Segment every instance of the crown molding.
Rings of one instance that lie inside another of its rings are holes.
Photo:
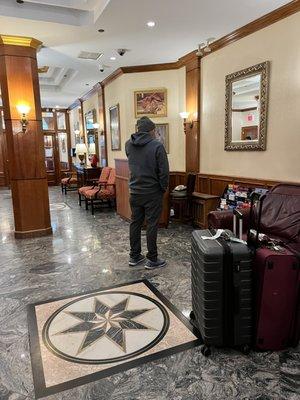
[[[183,56],[176,62],[147,65],[121,67],[116,70],[106,78],[98,84],[103,88],[125,73],[133,73],[159,71],[177,69],[184,67],[186,67],[188,71],[199,68],[201,58],[209,56],[213,52],[217,51],[230,44],[271,25],[296,13],[300,11],[300,0],[293,0],[285,5],[251,22],[244,26],[239,28],[232,32],[217,40],[210,45],[212,51],[201,57],[196,56],[196,49]],[[98,89],[94,89],[95,87],[86,94],[80,98],[81,102],[87,99],[99,89],[98,85]]]

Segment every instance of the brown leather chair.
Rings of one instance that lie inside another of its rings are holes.
[[[300,185],[280,184],[273,187],[267,194],[263,202],[260,228],[260,232],[265,234],[270,237],[281,241],[288,244],[299,252],[300,250]],[[233,225],[233,215],[232,211],[214,211],[209,213],[208,218],[209,227],[216,229],[232,229]],[[248,229],[250,216],[250,210],[242,210],[244,225],[243,227],[244,235],[246,235]],[[259,207],[254,207],[254,227],[257,224]]]

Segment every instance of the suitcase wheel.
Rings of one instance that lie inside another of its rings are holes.
[[[241,352],[246,355],[248,355],[250,353],[251,349],[249,345],[248,344],[244,344],[246,345],[241,346]]]
[[[193,311],[191,311],[190,314],[190,318],[191,320],[195,320],[195,315]]]
[[[206,357],[210,356],[211,355],[211,351],[210,347],[209,347],[205,345],[204,344],[201,348],[201,353]]]

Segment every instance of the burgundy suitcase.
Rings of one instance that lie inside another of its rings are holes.
[[[299,341],[300,331],[299,298],[300,300],[300,268],[299,257],[287,249],[280,252],[265,248],[257,248],[253,264],[253,270],[255,283],[256,301],[256,329],[255,342],[257,348],[263,350],[280,350],[290,346],[296,346]]]

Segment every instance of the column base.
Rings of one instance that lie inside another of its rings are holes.
[[[52,227],[50,227],[48,228],[35,230],[27,231],[15,231],[14,234],[15,238],[18,239],[32,238],[45,236],[52,235]]]

